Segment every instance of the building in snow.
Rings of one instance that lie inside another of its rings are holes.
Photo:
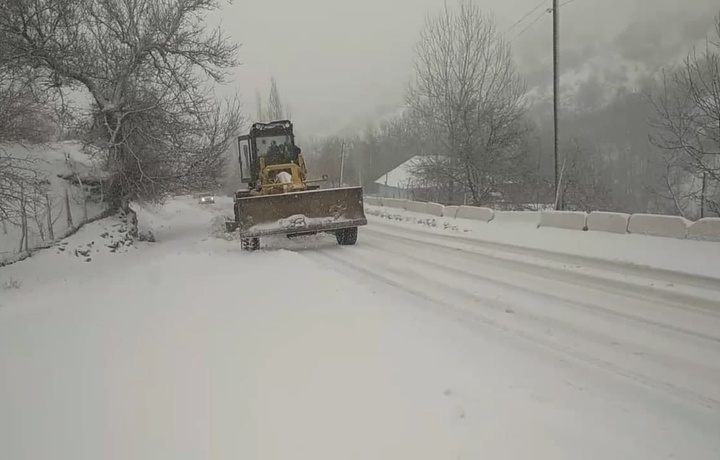
[[[382,176],[375,181],[378,196],[388,198],[407,199],[425,201],[430,199],[437,187],[427,183],[416,176],[413,172],[418,166],[427,161],[429,157],[415,156]]]

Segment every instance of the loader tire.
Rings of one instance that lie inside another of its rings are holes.
[[[251,252],[259,249],[260,247],[260,242],[259,238],[244,238],[241,240],[241,244],[242,250]]]
[[[346,229],[338,230],[335,235],[339,245],[355,245],[357,241],[358,235],[358,227],[352,227]]]

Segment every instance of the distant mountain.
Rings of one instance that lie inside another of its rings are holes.
[[[687,0],[683,3],[665,0],[649,0],[590,2],[576,0],[561,10],[561,36],[560,68],[561,100],[564,108],[576,111],[586,111],[603,107],[619,94],[639,90],[650,79],[656,78],[662,67],[681,62],[694,47],[704,51],[707,38],[714,33],[714,18],[720,11],[720,5],[714,0]],[[537,106],[544,106],[552,102],[552,50],[548,27],[552,22],[547,18],[542,25],[513,44],[519,70],[528,83],[528,101]],[[607,23],[609,12],[615,17],[615,23]]]

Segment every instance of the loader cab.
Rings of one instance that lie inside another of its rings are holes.
[[[238,137],[239,157],[242,183],[248,183],[250,188],[254,187],[260,177],[260,165],[259,158],[264,158],[267,164],[299,163],[299,150],[296,146],[294,136],[292,123],[288,120],[281,120],[268,123],[254,123],[251,127],[249,134]]]

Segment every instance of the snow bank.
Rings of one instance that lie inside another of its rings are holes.
[[[607,232],[624,234],[628,232],[628,227],[630,216],[629,214],[608,212],[592,212],[588,215],[587,222],[587,226],[588,230],[595,231]]]
[[[632,214],[629,219],[628,233],[675,238],[686,238],[691,221],[678,216],[654,215],[650,214]]]
[[[583,212],[559,211],[542,211],[538,227],[548,227],[573,230],[587,230],[587,213]]]
[[[412,217],[407,217],[396,214],[393,220],[405,220],[426,221],[419,216],[424,214],[445,219],[443,226],[447,228],[457,228],[455,220],[465,220],[499,224],[527,225],[538,228],[542,227],[572,230],[588,230],[600,232],[622,234],[633,233],[651,236],[670,237],[682,239],[688,238],[697,240],[720,241],[720,218],[706,218],[694,223],[681,217],[646,214],[631,214],[608,212],[581,212],[548,210],[540,211],[498,211],[488,208],[465,206],[443,206],[439,204],[392,199],[381,199],[383,206],[412,213]],[[373,200],[366,200],[366,204],[372,206]]]
[[[487,222],[491,221],[494,217],[494,211],[491,209],[482,207],[464,206],[460,206],[457,213],[456,217],[460,219],[466,219]]]
[[[548,227],[538,228],[532,222],[534,215],[538,220],[540,212],[496,212],[494,219],[488,223],[463,219],[433,218],[400,210],[388,213],[386,208],[369,208],[367,214],[372,224],[399,227],[403,229],[441,234],[483,243],[495,243],[609,261],[636,266],[641,265],[716,278],[720,278],[720,244],[682,239],[657,238],[643,235],[621,234],[602,232],[588,232]]]
[[[715,241],[720,241],[720,218],[703,218],[691,224],[688,229],[687,238],[696,240]]]

